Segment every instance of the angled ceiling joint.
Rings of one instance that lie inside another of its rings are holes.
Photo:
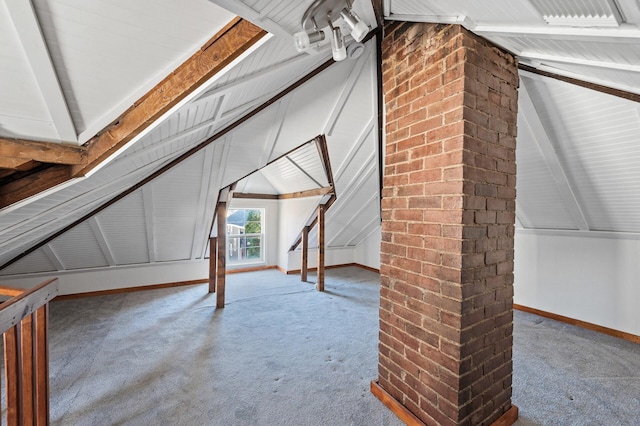
[[[348,169],[356,154],[362,147],[364,143],[370,134],[374,129],[375,117],[372,117],[367,124],[360,134],[356,142],[352,147],[345,157],[344,161],[339,165],[337,172],[335,177],[336,181],[340,180],[345,171]]]
[[[5,2],[10,17],[27,58],[59,137],[62,142],[77,143],[78,139],[76,129],[61,87],[54,65],[52,61],[34,9],[30,0],[10,1]]]
[[[522,109],[525,125],[529,126],[535,142],[543,156],[556,185],[561,194],[566,206],[578,229],[583,230],[589,230],[589,226],[583,209],[575,193],[573,186],[565,172],[554,147],[543,125],[533,102],[528,92],[526,80],[522,80],[519,92],[519,103]]]
[[[155,236],[154,232],[155,226],[154,227],[153,203],[153,195],[152,184],[149,184],[142,187],[142,191],[143,199],[145,220],[149,263],[156,263]]]
[[[109,266],[116,266],[116,262],[113,255],[113,252],[108,243],[105,236],[103,231],[96,217],[90,218],[88,222],[90,227]]]
[[[368,223],[363,226],[361,231],[359,232],[351,239],[346,243],[345,247],[354,246],[358,245],[380,226],[380,222],[378,217],[375,217],[368,222]]]
[[[261,165],[267,163],[271,158],[281,132],[285,119],[292,97],[293,96],[287,96],[280,100],[277,108],[274,125],[271,127],[267,141],[259,163]]]
[[[368,53],[359,58],[353,65],[349,74],[343,85],[341,92],[333,107],[329,116],[323,128],[323,134],[331,136],[335,126],[344,108],[352,93],[357,82],[361,75],[364,68],[364,65],[368,63],[371,56],[371,49],[369,49]]]
[[[58,271],[62,271],[66,270],[66,268],[60,259],[56,254],[53,249],[49,244],[46,244],[41,247],[43,252],[47,258],[56,269]]]
[[[377,193],[372,196],[359,208],[357,212],[353,214],[350,218],[334,236],[327,244],[327,245],[331,246],[332,243],[341,236],[342,236],[345,230],[352,225],[355,221],[360,220],[362,214],[369,208],[370,204],[378,199]],[[378,220],[376,217],[374,220]],[[347,242],[347,247],[349,244]]]
[[[214,168],[213,166],[214,160],[214,149],[208,149],[204,151],[203,168],[203,172],[201,177],[200,186],[196,216],[196,223],[194,228],[194,232],[192,240],[191,255],[192,260],[203,256],[203,248],[208,240],[205,230],[206,229],[205,218],[211,185],[211,180]]]

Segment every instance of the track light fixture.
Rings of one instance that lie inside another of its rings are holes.
[[[358,43],[363,40],[369,30],[368,26],[353,10],[352,0],[315,0],[305,12],[301,21],[302,30],[294,35],[294,42],[298,51],[305,51],[318,46],[325,40],[325,28],[328,27],[331,33],[331,44],[334,61],[344,60],[347,56],[344,37],[340,26],[335,23],[342,19],[352,38]]]

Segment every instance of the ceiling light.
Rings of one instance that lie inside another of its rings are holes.
[[[340,61],[344,60],[347,56],[346,48],[343,37],[341,33],[340,27],[332,27],[332,43],[331,43],[333,58],[336,61]]]
[[[368,25],[357,16],[352,7],[352,0],[315,0],[304,13],[301,22],[302,31],[295,33],[294,38],[295,45],[298,51],[306,51],[322,44],[328,31],[326,27],[330,27],[331,35],[331,44],[334,61],[344,60],[347,56],[345,42],[341,27],[335,23],[341,20],[345,22],[342,24],[356,42],[362,41],[369,31]]]
[[[340,13],[341,16],[350,29],[350,33],[353,38],[356,42],[362,41],[368,32],[369,30],[368,26],[360,19],[354,11],[349,8],[343,8]]]
[[[298,51],[302,52],[307,50],[312,47],[314,47],[318,44],[325,39],[325,33],[321,30],[315,30],[311,32],[303,31],[294,34],[294,39],[295,45]]]

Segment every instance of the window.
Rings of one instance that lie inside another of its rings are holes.
[[[227,254],[229,263],[258,262],[264,260],[264,250],[263,246],[264,236],[264,209],[234,209],[227,212]]]

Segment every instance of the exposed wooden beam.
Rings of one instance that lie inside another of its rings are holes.
[[[102,132],[88,142],[88,164],[81,166],[73,167],[73,176],[81,176],[86,174],[140,133],[175,105],[246,51],[268,33],[240,17],[231,22],[190,58],[149,92]]]
[[[27,159],[14,158],[10,157],[0,157],[0,169],[7,169],[21,171],[26,171],[32,169],[40,163]]]
[[[58,78],[55,67],[52,61],[35,12],[31,0],[11,1],[4,2],[21,44],[24,52],[48,110],[60,140],[66,142],[77,142],[77,133]]]
[[[318,211],[316,208],[305,224],[305,226],[308,226],[310,231],[318,222],[318,217],[317,215]],[[294,242],[289,249],[289,251],[293,251],[301,244],[302,236],[302,229],[294,241]],[[332,194],[325,204],[325,212],[329,210],[329,209],[335,202],[337,198],[335,194]]]
[[[87,163],[87,151],[85,147],[76,146],[58,143],[33,141],[17,139],[0,138],[0,157],[9,157],[18,159],[31,160],[37,161],[43,163],[47,163],[73,165],[82,165]]]
[[[277,194],[269,194],[247,193],[242,193],[234,192],[233,194],[233,198],[244,199],[258,199],[273,200],[277,200],[281,197]]]
[[[301,252],[302,250],[301,257],[301,281],[306,283],[308,276],[308,242],[309,226],[304,226],[302,233],[302,238],[301,245],[302,243]]]
[[[71,179],[71,169],[67,166],[57,165],[46,168],[38,173],[30,174],[20,179],[5,184],[0,187],[0,208],[5,207],[63,183]]]
[[[217,285],[217,261],[218,263],[217,254],[217,237],[213,237],[209,239],[209,250],[210,254],[209,259],[209,272],[208,293],[215,293]]]
[[[333,194],[334,190],[333,187],[325,187],[321,188],[304,191],[294,192],[295,193],[282,194],[277,197],[280,199],[287,199],[302,198],[322,195]]]
[[[46,244],[96,214],[150,182],[184,161],[231,132],[236,128],[296,89],[335,63],[331,58],[317,68],[307,74],[263,104],[221,130],[195,147],[176,158],[138,183],[120,193],[119,195],[110,199],[86,215],[47,238],[21,253],[2,265],[0,267],[1,270],[12,264]],[[3,206],[2,201],[2,197],[0,195],[0,208]],[[228,156],[228,150],[225,146],[225,149]],[[223,160],[221,166],[225,163]]]
[[[325,288],[325,225],[325,213],[326,209],[324,204],[320,204],[317,209],[318,225],[318,249],[317,256],[318,254],[317,267],[317,278],[316,289],[321,292],[324,292]]]
[[[555,73],[539,70],[533,67],[519,63],[519,69],[522,71],[554,79],[596,91],[614,96],[640,103],[640,94],[638,94],[601,85],[565,76]]]
[[[218,230],[217,241],[217,259],[216,300],[216,308],[224,308],[225,302],[225,290],[226,268],[226,224],[227,204],[224,202],[219,202],[216,209],[217,211],[217,225]]]

